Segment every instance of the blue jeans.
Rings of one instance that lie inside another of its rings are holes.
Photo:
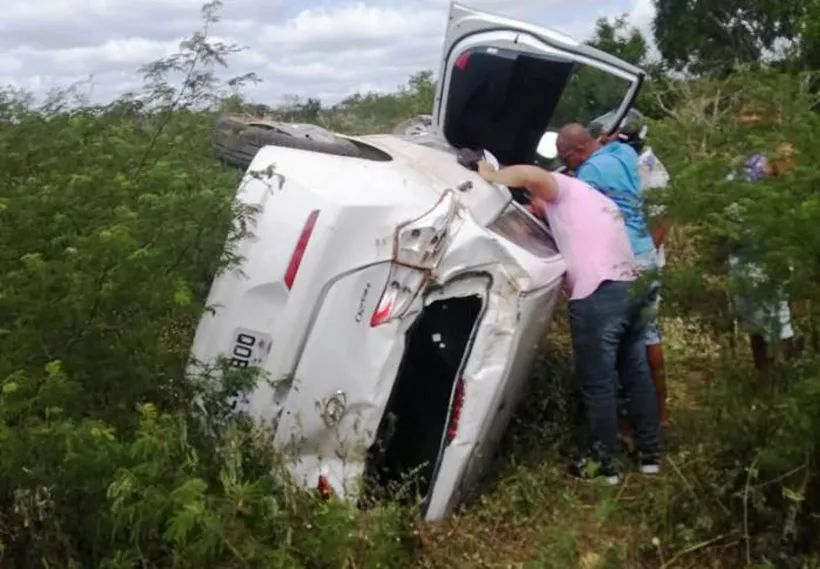
[[[651,299],[630,282],[604,281],[590,297],[570,301],[569,306],[574,359],[583,401],[588,442],[599,459],[611,458],[619,452],[617,397],[618,376],[629,399],[629,412],[636,429],[635,443],[639,453],[658,454],[662,448],[656,395],[647,360],[644,339],[646,323],[645,311],[650,305]]]
[[[650,296],[650,308],[646,313],[646,324],[644,332],[644,341],[647,346],[660,344],[662,340],[661,332],[658,321],[657,315],[660,298],[661,281],[660,274],[660,266],[658,260],[658,254],[656,249],[653,249],[636,255],[636,261],[641,273],[655,273],[656,278],[649,282],[642,283],[642,286],[649,288]]]

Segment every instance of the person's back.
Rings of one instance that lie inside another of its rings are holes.
[[[621,212],[614,202],[582,181],[559,173],[552,173],[559,187],[559,198],[545,205],[544,210],[557,245],[567,263],[567,280],[571,299],[584,298],[592,294],[603,281],[633,281],[636,277],[635,258],[625,229]]]
[[[577,170],[577,177],[586,182],[614,201],[624,214],[624,220],[634,253],[639,255],[655,249],[643,210],[643,197],[638,155],[629,145],[615,141],[600,147],[589,156]]]

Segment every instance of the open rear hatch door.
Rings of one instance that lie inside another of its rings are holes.
[[[536,151],[545,133],[558,131],[565,124],[576,121],[586,124],[606,111],[617,109],[611,130],[619,123],[636,97],[645,76],[642,70],[602,51],[580,43],[559,32],[507,18],[474,10],[451,2],[433,115],[434,126],[456,148],[488,149],[502,164],[531,163],[536,160]]]

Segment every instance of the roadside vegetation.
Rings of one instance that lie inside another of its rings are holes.
[[[242,85],[256,77],[219,80],[236,47],[211,42],[205,30],[182,44],[177,55],[144,67],[145,89],[104,106],[92,106],[70,88],[36,105],[28,94],[7,89],[0,92],[0,564],[16,568],[359,568],[757,568],[808,569],[820,567],[820,337],[820,125],[814,69],[820,60],[820,13],[809,3],[729,2],[750,24],[738,27],[709,1],[698,0],[691,12],[715,13],[709,26],[695,25],[681,0],[660,0],[656,34],[662,59],[647,61],[647,41],[624,20],[599,23],[592,43],[653,71],[637,106],[651,117],[650,142],[672,174],[672,187],[658,196],[673,223],[661,310],[674,426],[668,432],[664,475],[650,481],[633,474],[615,490],[571,481],[563,472],[568,429],[577,418],[567,328],[560,306],[528,395],[481,490],[452,518],[435,526],[419,522],[413,509],[385,504],[363,512],[297,490],[280,472],[265,433],[229,412],[225,396],[254,379],[239,374],[186,376],[187,353],[213,274],[237,261],[231,245],[241,238],[253,213],[237,205],[233,196],[242,173],[218,165],[210,153],[211,128],[220,112],[231,110],[312,122],[348,133],[387,132],[412,115],[429,112],[434,88],[432,72],[419,72],[394,94],[357,94],[330,108],[310,98],[274,108],[242,99]],[[741,229],[726,208],[734,202],[743,205],[745,226],[759,237],[759,261],[776,280],[759,291],[766,296],[779,284],[788,290],[803,351],[795,361],[779,360],[768,380],[757,378],[746,340],[728,308],[730,293],[743,284],[728,278],[723,242]],[[727,174],[752,152],[773,150],[789,141],[796,151],[794,171],[758,185],[726,181]],[[736,125],[735,113],[752,103],[763,118],[756,126]],[[206,25],[216,20],[216,2],[203,10]],[[762,62],[760,56],[775,45],[789,46]]]

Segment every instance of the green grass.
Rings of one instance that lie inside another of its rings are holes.
[[[576,480],[566,474],[567,458],[562,451],[565,446],[566,424],[560,423],[572,418],[569,409],[551,407],[556,390],[565,394],[573,381],[571,364],[567,350],[566,325],[560,314],[551,328],[549,353],[540,364],[524,405],[516,415],[504,441],[493,471],[488,473],[477,498],[461,507],[452,518],[438,524],[419,524],[422,548],[416,566],[422,568],[464,567],[469,568],[559,568],[574,567],[597,568],[658,567],[663,549],[653,545],[656,525],[667,503],[680,488],[688,453],[696,449],[698,432],[689,430],[688,425],[698,422],[699,411],[689,407],[703,379],[688,371],[686,354],[676,350],[674,338],[667,340],[668,369],[675,425],[668,434],[669,461],[662,475],[650,478],[635,472],[628,473],[623,483],[615,488]]]
[[[746,547],[757,550],[755,534],[746,539],[742,503],[761,488],[755,483],[745,496],[725,490],[733,481],[734,470],[720,471],[721,423],[715,419],[715,407],[727,385],[718,385],[723,358],[729,356],[718,348],[716,338],[673,320],[664,322],[671,409],[674,425],[667,431],[663,474],[649,477],[630,471],[621,485],[614,487],[574,480],[567,474],[562,421],[570,415],[568,410],[545,412],[545,402],[554,400],[556,388],[565,390],[573,381],[567,349],[566,326],[560,316],[550,329],[551,354],[543,360],[525,404],[518,413],[503,444],[493,472],[488,474],[479,497],[443,523],[417,525],[422,547],[414,566],[421,568],[556,568],[581,567],[586,569],[623,568],[728,568],[745,566]],[[748,367],[748,363],[740,358],[733,367]]]

